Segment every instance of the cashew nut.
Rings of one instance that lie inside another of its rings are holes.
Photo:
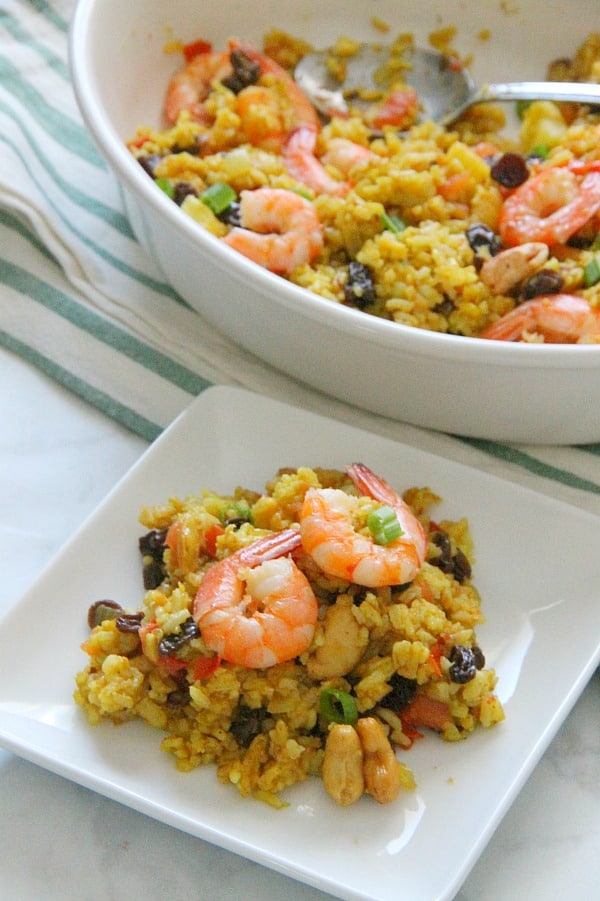
[[[367,646],[369,638],[368,631],[365,627],[360,626],[354,616],[352,606],[337,603],[328,608],[322,625],[323,633],[323,642],[318,645],[306,664],[309,676],[314,680],[323,681],[344,676],[354,668],[361,658]]]
[[[350,805],[359,799],[364,791],[365,786],[363,775],[363,752],[358,734],[351,725],[339,724],[334,724],[329,731],[326,743],[322,771],[322,777],[325,788],[334,801],[343,806]]]
[[[549,250],[546,244],[539,242],[530,242],[504,250],[484,262],[479,273],[481,279],[487,287],[496,294],[505,294],[509,291],[542,268],[549,256]]]
[[[363,771],[365,790],[370,794],[380,803],[388,803],[396,799],[401,787],[398,761],[382,725],[374,717],[366,717],[358,720],[356,727],[363,753]]]

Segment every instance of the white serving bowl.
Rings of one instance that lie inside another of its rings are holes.
[[[232,34],[259,43],[267,29],[279,27],[310,40],[317,47],[326,47],[341,34],[374,40],[373,14],[390,23],[393,33],[410,30],[425,47],[430,32],[448,24],[457,27],[455,42],[462,54],[474,52],[472,71],[478,83],[539,78],[550,60],[570,54],[597,24],[596,6],[588,0],[526,0],[511,7],[495,2],[455,0],[423,0],[419,4],[380,0],[374,5],[355,0],[268,0],[251,4],[242,0],[197,3],[190,0],[79,0],[72,22],[70,48],[73,83],[84,120],[100,150],[120,181],[132,226],[140,242],[158,262],[167,280],[203,317],[241,345],[275,367],[331,395],[362,408],[425,427],[463,435],[509,442],[570,444],[600,441],[600,346],[506,344],[434,333],[392,323],[323,299],[256,266],[201,229],[162,193],[132,158],[124,144],[140,124],[160,125],[164,91],[170,74],[182,63],[178,55],[164,53],[166,43],[174,38],[187,42],[203,36],[220,49]]]

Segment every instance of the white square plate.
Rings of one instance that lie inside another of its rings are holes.
[[[600,660],[600,562],[596,550],[600,537],[599,518],[466,467],[234,388],[216,387],[204,392],[146,453],[58,555],[44,574],[4,619],[0,633],[0,743],[21,756],[173,826],[345,899],[436,901],[453,897],[525,780],[558,729]],[[243,798],[217,781],[212,766],[187,774],[178,773],[171,758],[159,749],[160,734],[139,723],[91,728],[72,700],[75,674],[86,662],[79,644],[85,639],[87,607],[98,598],[111,598],[135,610],[143,595],[137,539],[143,530],[136,520],[140,507],[206,488],[227,492],[239,484],[260,490],[278,467],[302,465],[340,466],[361,459],[400,489],[426,484],[444,497],[440,516],[470,519],[476,547],[475,581],[482,594],[487,623],[477,631],[488,664],[496,669],[507,720],[490,731],[480,730],[463,743],[447,744],[430,734],[402,757],[414,771],[419,788],[394,804],[381,807],[368,797],[350,808],[337,808],[316,778],[285,793],[290,806],[280,811]]]

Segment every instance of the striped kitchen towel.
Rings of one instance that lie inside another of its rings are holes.
[[[0,7],[0,342],[129,428],[152,441],[197,394],[212,384],[236,385],[303,407],[497,474],[600,514],[600,444],[569,448],[508,446],[429,432],[350,408],[278,373],[218,333],[175,294],[132,234],[116,183],[83,126],[70,84],[66,40],[75,0],[2,0]]]

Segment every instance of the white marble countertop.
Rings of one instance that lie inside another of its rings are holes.
[[[194,898],[217,900],[259,896],[265,901],[326,901],[327,895],[177,831],[0,750],[0,819],[3,839],[0,845],[0,897],[11,901],[118,901],[125,897],[177,901]],[[0,596],[0,615],[16,602],[61,545],[144,450],[147,444],[77,399],[19,359],[0,348],[0,538],[3,590]],[[600,676],[597,672],[510,810],[456,897],[462,901],[494,901],[511,898],[593,901],[599,897],[597,860],[600,849]]]

